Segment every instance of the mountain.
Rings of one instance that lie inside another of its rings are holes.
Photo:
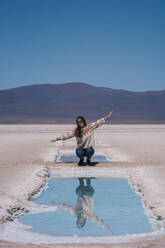
[[[157,124],[165,123],[165,90],[159,91],[138,92],[134,92],[123,90],[118,90],[102,87],[97,87],[83,83],[66,83],[64,84],[47,84],[26,86],[0,91],[0,124],[26,124],[34,123],[43,124],[74,123],[77,116],[82,115],[89,121],[93,121],[106,115],[111,109],[115,109],[111,123],[140,124],[154,123]]]

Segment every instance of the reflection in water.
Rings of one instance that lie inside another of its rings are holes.
[[[94,199],[93,195],[94,193],[94,189],[91,185],[91,179],[86,179],[86,183],[87,185],[85,187],[85,178],[79,178],[79,181],[80,185],[76,188],[77,199],[77,203],[75,207],[75,213],[77,216],[77,226],[78,228],[82,228],[84,226],[89,215],[92,215],[94,207]]]
[[[77,216],[77,220],[76,224],[79,229],[84,227],[86,223],[86,220],[93,222],[96,224],[105,228],[112,234],[113,234],[112,230],[109,225],[107,225],[105,221],[102,219],[101,219],[93,213],[94,207],[94,196],[93,198],[94,192],[95,192],[93,187],[91,185],[91,178],[79,178],[79,185],[76,189],[75,191],[77,195],[77,202],[75,206],[72,206],[66,203],[60,203],[53,201],[52,203],[56,204],[57,205],[62,209],[72,214],[73,215]],[[86,184],[85,186],[85,182],[86,180]]]

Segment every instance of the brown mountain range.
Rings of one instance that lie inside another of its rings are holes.
[[[48,84],[25,86],[7,90],[0,90],[0,124],[26,124],[34,123],[42,124],[75,123],[75,118],[79,115],[84,116],[89,121],[93,121],[107,114],[111,109],[115,109],[111,123],[137,124],[161,124],[165,123],[165,90],[159,91],[138,92],[134,92],[123,90],[117,90],[109,88],[92,86],[84,83],[67,83],[63,84]]]

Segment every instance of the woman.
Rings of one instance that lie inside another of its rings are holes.
[[[84,165],[83,164],[84,158],[85,155],[87,158],[87,164],[90,165],[91,165],[91,158],[94,153],[94,129],[99,127],[105,123],[111,116],[113,112],[113,109],[108,115],[103,118],[100,119],[95,122],[87,124],[83,116],[78,116],[76,120],[77,126],[75,129],[63,135],[58,137],[55,139],[51,140],[51,142],[55,142],[59,140],[66,140],[73,137],[76,137],[77,143],[76,154],[79,158],[80,160],[78,164],[80,166]]]

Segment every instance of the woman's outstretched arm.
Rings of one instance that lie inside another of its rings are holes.
[[[71,138],[75,136],[75,128],[74,130],[67,132],[67,133],[57,137],[58,138],[53,139],[52,141],[51,139],[51,142],[55,142],[59,140],[63,140],[63,141]]]
[[[110,119],[111,116],[114,111],[115,110],[113,110],[109,112],[105,117],[100,119],[95,122],[89,124],[90,128],[93,129],[97,128],[104,124],[108,119]]]
[[[69,212],[71,214],[76,215],[75,207],[72,206],[66,203],[61,203],[53,201],[51,203],[55,204],[56,205],[65,211]]]

